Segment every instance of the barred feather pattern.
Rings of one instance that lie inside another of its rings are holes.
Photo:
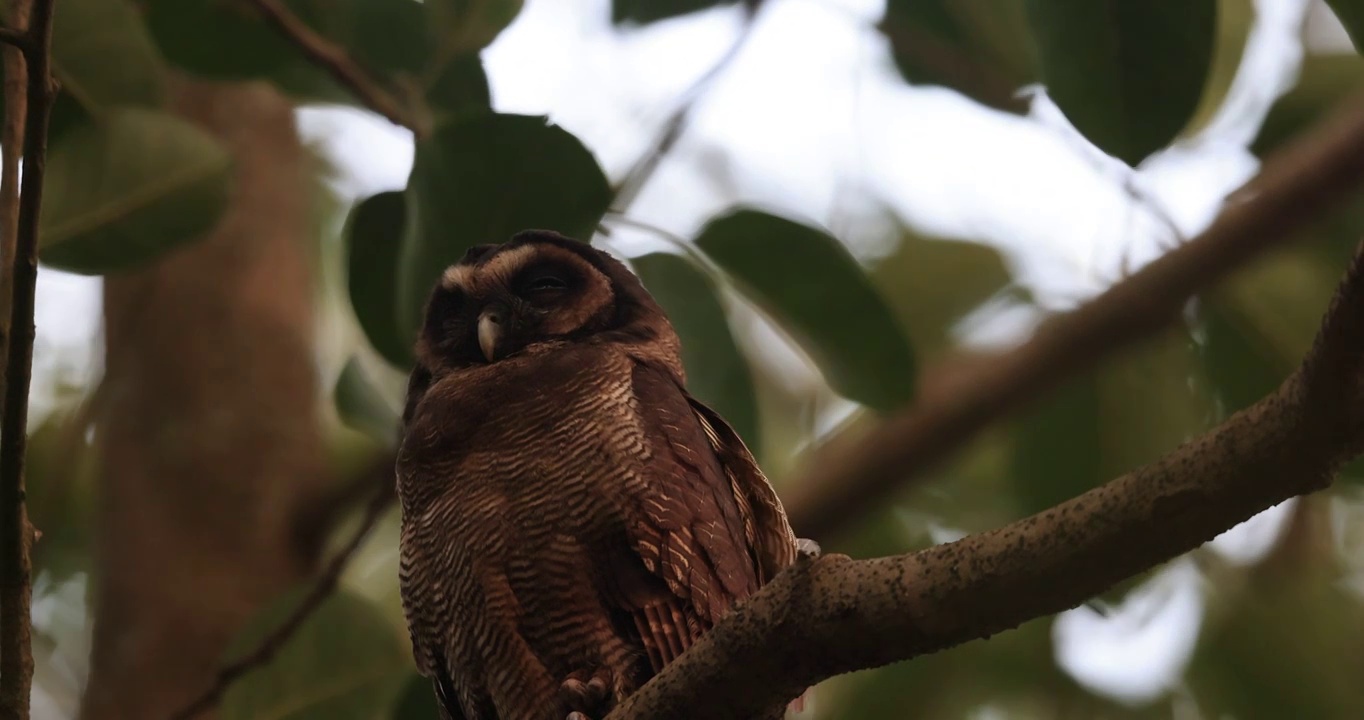
[[[584,678],[606,673],[613,702],[627,696],[688,647],[734,605],[795,559],[796,542],[778,500],[742,443],[722,419],[686,394],[677,371],[629,345],[602,339],[539,349],[434,381],[408,422],[398,465],[398,488],[402,506],[400,585],[417,665],[433,681],[446,720],[562,720],[567,710],[558,694],[561,683],[575,673]]]

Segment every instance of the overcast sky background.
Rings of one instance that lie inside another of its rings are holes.
[[[1319,0],[1257,0],[1259,15],[1238,76],[1220,114],[1201,134],[1149,159],[1136,173],[1104,157],[1075,133],[1043,95],[1035,99],[1032,117],[1020,118],[986,109],[949,90],[906,86],[896,73],[883,38],[874,30],[885,4],[874,0],[769,0],[743,49],[698,104],[692,124],[631,209],[631,216],[685,237],[735,202],[756,202],[801,215],[835,230],[860,258],[873,259],[888,250],[881,203],[908,224],[930,233],[988,243],[1002,250],[1020,282],[1049,307],[1068,307],[1099,292],[1118,277],[1125,257],[1134,268],[1156,257],[1172,236],[1165,215],[1188,237],[1209,224],[1223,196],[1255,173],[1259,163],[1246,149],[1273,101],[1294,83],[1302,50],[1298,29],[1308,12],[1307,37],[1313,51],[1351,51],[1347,37]],[[617,29],[609,23],[609,0],[528,0],[521,16],[483,54],[498,111],[546,115],[585,141],[613,180],[641,155],[684,91],[725,53],[743,29],[737,9],[707,11],[643,28]],[[1099,691],[1138,701],[1174,688],[1193,649],[1203,608],[1200,576],[1190,560],[1173,563],[1107,617],[1083,608],[1063,614],[1054,626],[1058,659],[1079,681]],[[97,370],[99,358],[99,281],[45,269],[39,276],[32,417],[38,421],[52,409],[57,382],[84,385]],[[320,143],[342,171],[339,189],[352,198],[403,187],[413,158],[410,135],[365,112],[309,107],[298,114],[307,139]],[[1272,542],[1283,508],[1264,514],[1216,541],[1229,560],[1250,561]],[[794,355],[753,317],[736,317],[745,345],[777,370],[799,374]],[[1016,310],[974,325],[968,342],[1016,341],[1033,318]],[[664,247],[647,234],[621,229],[610,246],[629,255]]]

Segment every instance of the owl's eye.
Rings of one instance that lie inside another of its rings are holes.
[[[528,276],[522,284],[522,292],[526,295],[547,295],[568,289],[569,283],[566,277],[556,271],[546,270],[536,272]]]

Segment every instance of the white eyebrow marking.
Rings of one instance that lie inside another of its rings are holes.
[[[472,289],[473,273],[473,268],[466,265],[453,265],[446,269],[442,277],[442,284],[446,289],[451,290],[459,289],[467,292]]]
[[[528,245],[524,245],[510,250],[497,252],[483,264],[484,271],[493,277],[499,278],[504,282],[510,280],[511,276],[534,257],[538,247]]]

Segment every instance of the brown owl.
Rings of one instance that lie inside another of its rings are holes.
[[[401,591],[418,667],[432,681],[445,718],[469,720],[558,720],[600,717],[684,651],[738,601],[743,600],[797,558],[797,543],[780,502],[740,438],[722,418],[687,393],[676,334],[659,306],[625,265],[590,245],[546,231],[526,231],[500,245],[478,245],[447,270],[429,298],[409,385],[397,475],[402,508]]]

